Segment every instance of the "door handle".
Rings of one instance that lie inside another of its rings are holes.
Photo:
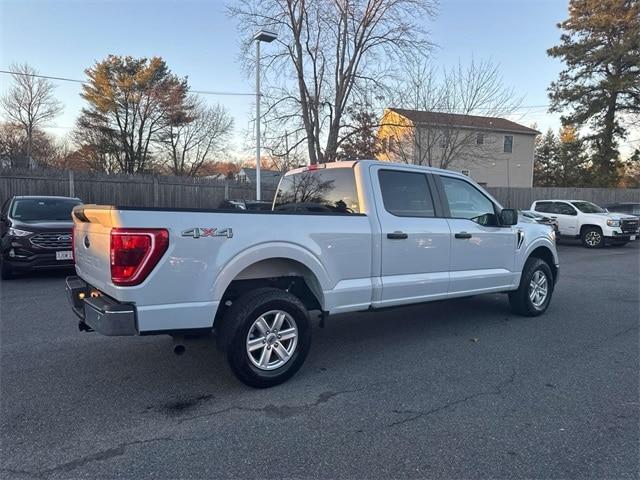
[[[455,238],[458,239],[467,239],[472,238],[472,234],[470,233],[465,232],[461,232],[459,233],[455,233]]]
[[[387,238],[390,239],[406,239],[408,238],[408,234],[400,231],[394,231],[396,232],[388,233],[387,234]]]

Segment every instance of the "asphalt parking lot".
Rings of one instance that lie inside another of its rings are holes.
[[[510,314],[505,295],[490,295],[379,312],[330,318],[325,329],[315,328],[312,350],[306,364],[290,382],[269,390],[251,390],[235,380],[211,341],[197,340],[182,357],[173,356],[170,337],[112,338],[78,332],[64,294],[64,272],[25,277],[0,284],[2,478],[203,478],[226,477],[259,478],[380,478],[403,477],[458,478],[639,478],[639,382],[640,242],[624,247],[590,251],[572,243],[560,245],[561,275],[550,309],[545,316],[531,320]]]

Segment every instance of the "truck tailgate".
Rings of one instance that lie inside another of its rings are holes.
[[[74,208],[73,216],[74,222],[74,250],[76,269],[79,276],[95,287],[106,292],[111,284],[110,263],[110,236],[111,228],[117,226],[115,211],[111,206],[85,205]]]

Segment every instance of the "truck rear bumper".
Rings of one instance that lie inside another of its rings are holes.
[[[130,336],[138,334],[136,307],[131,304],[121,303],[104,295],[77,276],[71,276],[66,278],[66,288],[68,297],[74,312],[80,319],[79,328],[84,331],[95,331],[107,336]]]

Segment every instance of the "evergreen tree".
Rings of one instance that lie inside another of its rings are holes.
[[[551,84],[549,91],[553,111],[564,112],[563,123],[575,125],[579,128],[587,126],[590,132],[586,137],[593,147],[592,168],[592,183],[603,185],[615,185],[618,168],[617,140],[625,137],[626,129],[621,119],[624,115],[634,116],[640,114],[640,2],[636,0],[569,0],[569,18],[558,25],[563,31],[560,44],[548,50],[549,55],[563,60],[567,66],[560,74],[559,79]]]
[[[557,150],[555,186],[570,187],[577,187],[584,186],[586,180],[585,176],[588,158],[585,152],[584,142],[580,139],[576,130],[573,126],[566,126],[561,128],[558,138],[559,141]]]
[[[540,187],[554,186],[557,173],[557,163],[558,140],[553,131],[550,129],[541,137],[537,137],[534,156],[534,174],[533,185]]]

